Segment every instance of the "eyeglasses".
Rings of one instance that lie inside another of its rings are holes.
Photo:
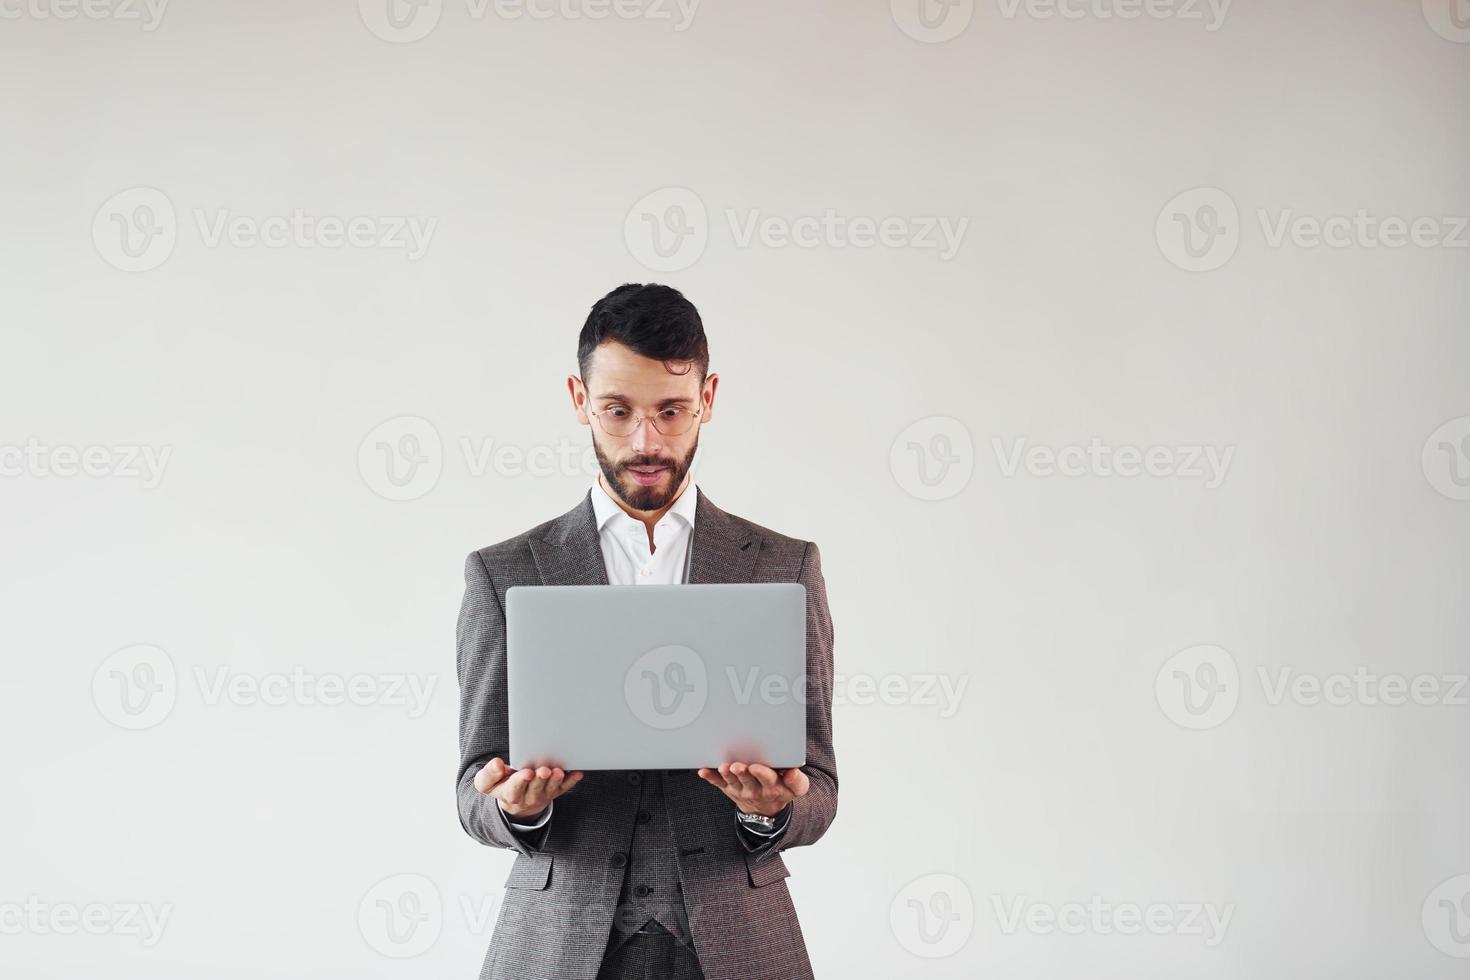
[[[613,405],[599,412],[588,412],[589,416],[595,417],[605,433],[614,437],[627,437],[634,433],[645,417],[635,415],[623,406]],[[678,436],[687,433],[701,413],[702,409],[693,411],[677,407],[661,409],[656,415],[647,417],[657,431],[666,436]]]

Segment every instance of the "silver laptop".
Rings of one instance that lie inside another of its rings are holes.
[[[800,583],[621,586],[520,586],[507,590],[509,762],[514,766],[554,765],[573,770],[717,767],[724,762],[747,761],[783,768],[805,764],[805,589]]]

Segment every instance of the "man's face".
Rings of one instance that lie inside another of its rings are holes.
[[[696,452],[700,425],[709,418],[717,377],[711,374],[703,383],[694,369],[683,375],[670,373],[661,361],[640,356],[622,344],[606,342],[593,355],[585,384],[574,376],[568,379],[580,421],[591,426],[595,452],[607,484],[630,509],[655,512],[670,504],[681,491]],[[701,414],[684,433],[671,436],[658,432],[651,419],[670,407]],[[630,436],[610,436],[588,412],[611,412],[599,419],[610,419],[612,414],[626,413],[644,418]]]

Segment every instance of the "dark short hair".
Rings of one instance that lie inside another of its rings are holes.
[[[643,357],[664,361],[669,372],[684,374],[696,369],[702,383],[708,371],[709,355],[707,342],[699,312],[678,290],[665,285],[628,283],[613,290],[594,304],[580,333],[578,349],[579,371],[585,384],[593,354],[600,345],[609,341],[621,343]],[[693,362],[692,368],[677,370],[670,366],[671,362]]]

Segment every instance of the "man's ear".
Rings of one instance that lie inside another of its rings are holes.
[[[581,425],[590,425],[590,417],[587,413],[587,394],[581,379],[575,375],[568,375],[567,380],[567,385],[577,419]]]
[[[711,373],[707,377],[701,391],[702,411],[700,420],[702,424],[709,421],[713,413],[714,400],[719,380],[718,374]]]

